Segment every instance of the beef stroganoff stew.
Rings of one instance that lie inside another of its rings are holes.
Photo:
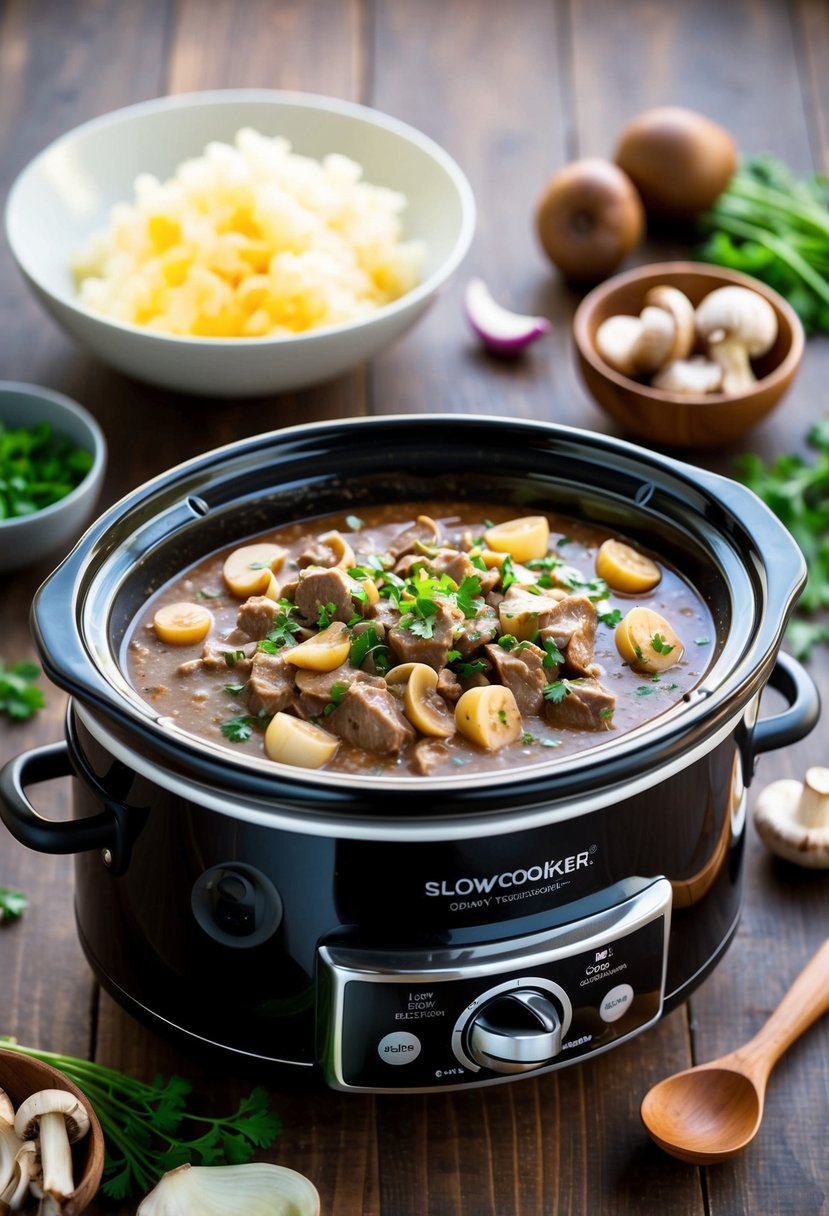
[[[642,724],[675,705],[700,681],[714,653],[714,625],[702,598],[675,569],[626,538],[568,519],[526,515],[465,502],[404,504],[307,521],[244,540],[205,559],[153,595],[125,638],[124,665],[141,698],[192,734],[289,765],[349,772],[444,775],[525,766],[578,752]]]

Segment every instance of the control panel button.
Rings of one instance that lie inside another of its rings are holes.
[[[547,997],[536,991],[518,989],[501,993],[485,1004],[471,1021],[468,1034],[468,1050],[473,1060],[481,1066],[500,1073],[512,1074],[530,1071],[548,1063],[561,1049],[561,1022],[558,1010]]]
[[[408,1032],[400,1031],[390,1033],[383,1037],[378,1044],[378,1054],[385,1063],[396,1066],[404,1065],[413,1062],[421,1053],[421,1043],[418,1037]]]
[[[634,996],[633,988],[628,984],[621,984],[611,989],[602,1000],[599,1010],[602,1020],[607,1023],[612,1023],[622,1017],[629,1008]]]

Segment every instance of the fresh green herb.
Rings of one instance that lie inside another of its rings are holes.
[[[766,154],[745,161],[709,212],[700,217],[700,227],[709,234],[706,242],[696,253],[701,260],[724,265],[759,278],[782,294],[797,312],[808,332],[829,332],[829,183],[822,175],[799,181],[783,162]]]
[[[502,563],[500,569],[500,578],[501,588],[504,592],[514,583],[518,580],[511,557],[508,553]]]
[[[226,720],[220,724],[220,730],[223,736],[232,742],[237,743],[246,742],[252,735],[256,719],[250,715],[242,715]]]
[[[0,886],[0,924],[6,922],[10,923],[19,920],[28,905],[28,900],[24,893],[15,889]]]
[[[508,724],[507,714],[506,709],[500,708],[497,712],[497,716],[500,722],[505,726]]]
[[[564,656],[552,638],[545,638],[542,643],[545,654],[542,660],[542,666],[547,667],[563,664],[564,660]]]
[[[470,561],[473,567],[484,572],[488,570],[486,563],[480,554],[474,554],[470,556]]]
[[[267,634],[265,639],[259,643],[259,649],[275,654],[275,650],[291,643],[297,633],[301,631],[301,626],[292,616],[297,611],[295,605],[289,600],[282,598],[277,602],[282,611],[276,615],[271,629]],[[266,647],[265,642],[271,643]]]
[[[807,443],[816,452],[813,460],[797,454],[782,454],[767,465],[754,452],[741,456],[736,465],[738,478],[759,496],[778,517],[794,538],[804,555],[808,572],[808,578],[786,636],[797,658],[807,659],[814,645],[829,641],[829,622],[818,614],[829,606],[829,418],[825,418],[812,426],[807,435]]]
[[[477,576],[472,575],[464,578],[454,594],[454,601],[463,612],[467,619],[475,616],[480,607],[481,579]]]
[[[360,668],[370,653],[372,655],[376,669],[382,674],[389,669],[390,664],[388,648],[378,635],[374,626],[370,626],[355,636],[350,651],[350,661],[352,666]]]
[[[30,515],[65,497],[83,480],[93,466],[93,457],[64,436],[56,436],[48,422],[42,421],[31,428],[9,426],[0,419],[0,520]]]
[[[553,748],[561,746],[562,744],[560,740],[546,738],[542,740],[542,746],[549,748]]]
[[[599,715],[600,719],[604,720],[608,720],[613,717],[614,711],[614,707],[606,707],[600,710]]]
[[[349,690],[350,686],[348,683],[337,681],[332,684],[330,691],[331,700],[325,705],[322,715],[326,716],[332,713],[338,707]]]
[[[656,653],[662,655],[669,655],[674,648],[674,644],[668,644],[665,638],[661,634],[657,633],[651,637],[650,644],[652,650]]]
[[[702,646],[710,644],[710,638],[706,636],[702,636],[694,639],[694,644],[698,646]]]
[[[469,661],[453,661],[453,669],[460,677],[467,677],[488,670],[488,663],[483,659],[477,659]]]
[[[352,599],[364,604],[368,602],[368,591],[363,587],[352,589],[351,593]],[[333,604],[330,608],[334,608]]]
[[[522,650],[528,646],[530,642],[525,640],[519,641],[513,634],[503,634],[497,639],[500,647],[509,653],[513,653],[518,654]]]
[[[223,690],[229,694],[229,695],[234,696],[240,695],[244,690],[246,686],[245,684],[229,684],[231,683],[223,685]]]
[[[34,682],[40,677],[40,669],[37,664],[23,660],[10,664],[7,668],[0,659],[0,713],[5,713],[11,720],[22,721],[31,718],[36,711],[44,707],[45,699],[43,692]]]
[[[556,542],[557,546],[562,548],[572,543],[573,543],[573,538],[566,535],[562,535]]]
[[[564,566],[563,559],[558,557],[553,554],[547,554],[544,558],[539,558],[529,559],[525,564],[530,570],[537,570],[550,571]]]
[[[615,608],[605,613],[598,613],[598,619],[600,623],[610,628],[614,628],[620,623],[623,618],[623,614],[619,608]]]
[[[535,737],[529,732],[523,732],[519,740],[522,745],[531,745],[537,741]]]
[[[639,685],[634,691],[634,695],[641,697],[653,694],[657,689],[652,685]]]
[[[147,1193],[163,1173],[188,1162],[204,1165],[241,1164],[251,1159],[256,1149],[268,1149],[281,1131],[281,1119],[270,1110],[267,1089],[258,1086],[242,1099],[234,1114],[216,1117],[190,1112],[185,1105],[193,1087],[180,1076],[157,1077],[149,1084],[92,1061],[18,1045],[14,1039],[0,1036],[0,1047],[47,1062],[71,1078],[89,1098],[101,1123],[107,1146],[103,1190],[111,1199],[122,1200],[133,1194]],[[200,1125],[201,1133],[188,1139],[182,1124]]]
[[[239,661],[243,660],[245,657],[245,651],[238,649],[234,650],[226,650],[223,655],[225,663],[229,667],[233,667]]]
[[[214,600],[220,598],[222,593],[218,590],[210,588],[201,588],[196,594],[196,599],[201,600]]]
[[[326,628],[331,624],[333,615],[336,611],[336,606],[332,601],[324,605],[319,605],[317,621],[318,628],[322,629]]]
[[[543,687],[543,698],[553,704],[559,704],[571,693],[571,689],[567,680],[557,680]]]
[[[363,521],[355,515],[350,514],[345,517],[345,522],[348,528],[352,531],[360,531],[364,525]]]

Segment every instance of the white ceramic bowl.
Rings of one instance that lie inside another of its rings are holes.
[[[53,142],[24,169],[11,188],[6,209],[7,237],[16,262],[41,303],[74,339],[108,364],[135,378],[181,391],[213,396],[239,397],[284,392],[333,377],[362,364],[403,334],[420,316],[465,255],[474,232],[475,208],[471,188],[455,161],[434,142],[410,126],[368,108],[328,97],[266,90],[229,90],[165,97],[119,110],[84,124]],[[427,248],[423,279],[415,289],[361,321],[278,338],[220,339],[165,336],[105,318],[78,304],[69,262],[93,231],[107,225],[112,205],[133,199],[134,178],[143,171],[168,178],[185,158],[200,155],[210,140],[232,141],[237,131],[247,125],[266,135],[284,135],[297,152],[319,159],[331,152],[341,152],[363,165],[365,181],[404,192],[409,202],[403,216],[405,238],[421,239]]]
[[[94,418],[80,405],[64,395],[38,386],[0,380],[0,420],[10,427],[32,427],[42,420],[48,422],[55,434],[64,436],[93,454],[93,464],[83,481],[62,499],[30,515],[0,520],[0,573],[34,564],[49,555],[61,556],[78,537],[91,516],[100,492],[106,465],[107,449],[104,435]]]

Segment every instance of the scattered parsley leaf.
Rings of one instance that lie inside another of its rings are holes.
[[[27,896],[22,892],[13,888],[0,887],[0,924],[6,922],[10,923],[19,920],[28,905]]]
[[[330,693],[331,699],[324,708],[323,715],[326,716],[332,713],[341,703],[346,694],[349,692],[350,686],[347,682],[335,681],[330,688]]]
[[[674,648],[674,644],[668,644],[665,638],[661,634],[657,633],[652,636],[650,643],[651,649],[658,654],[663,655],[669,655]]]
[[[255,718],[250,715],[240,715],[240,716],[226,720],[220,724],[221,734],[231,742],[238,743],[247,741],[252,735]]]
[[[356,532],[361,530],[365,524],[363,522],[357,515],[350,514],[345,517],[345,523],[350,530]]]
[[[599,622],[609,628],[614,628],[620,623],[623,618],[623,614],[619,608],[615,608],[605,613],[598,613],[598,618]]]
[[[6,667],[0,660],[0,713],[4,713],[13,721],[23,721],[32,717],[36,711],[44,707],[45,699],[43,692],[34,682],[40,677],[40,669],[38,665],[29,661],[21,660]]]
[[[236,650],[226,650],[223,655],[225,663],[229,667],[233,667],[237,662],[242,660],[245,658],[245,654],[243,650],[238,649]]]
[[[564,662],[564,656],[552,638],[545,638],[542,643],[545,654],[542,660],[542,666],[547,667],[559,665]]]
[[[320,630],[326,628],[331,624],[333,615],[336,611],[336,606],[332,601],[324,605],[320,604],[318,609],[317,626]]]
[[[544,686],[543,695],[544,699],[554,704],[560,704],[572,691],[567,680],[558,680]]]

